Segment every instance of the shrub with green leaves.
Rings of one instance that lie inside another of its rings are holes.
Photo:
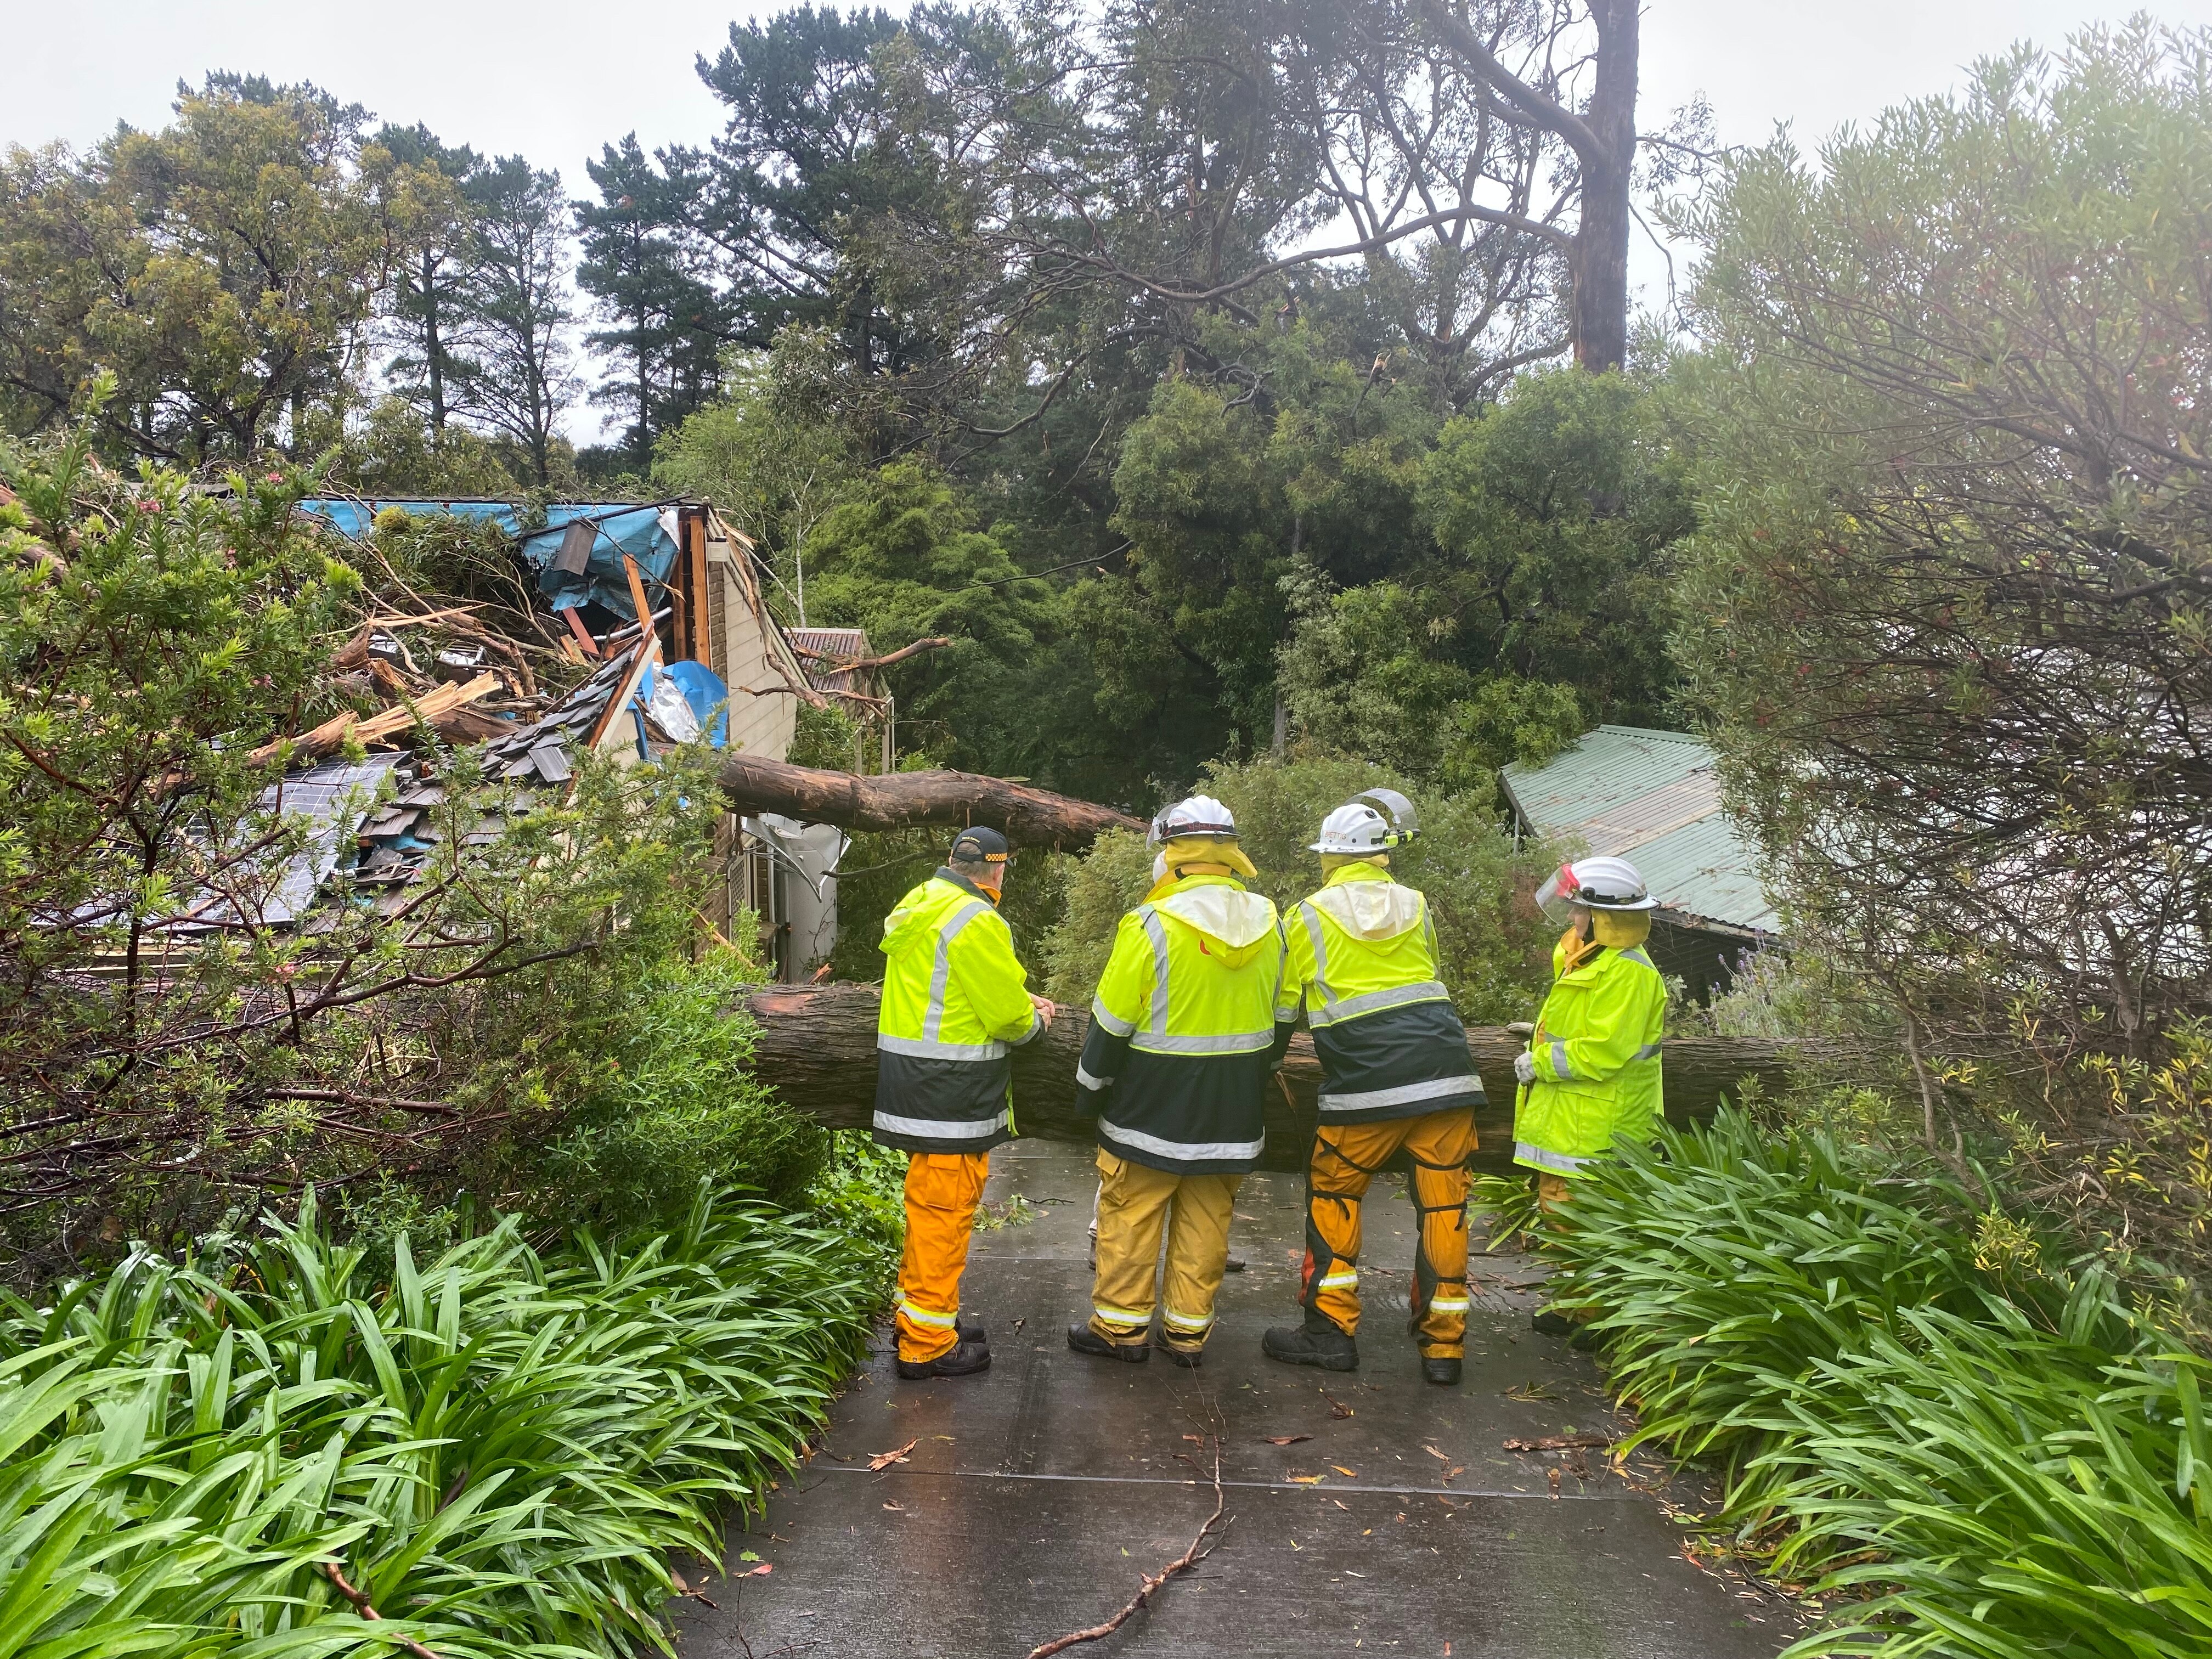
[[[793,1462],[864,1343],[891,1255],[879,1233],[806,1223],[702,1188],[683,1226],[604,1245],[587,1234],[541,1257],[513,1217],[418,1267],[404,1235],[392,1243],[388,1279],[371,1284],[362,1249],[333,1243],[309,1203],[238,1255],[170,1263],[142,1251],[101,1281],[69,1286],[49,1307],[0,1304],[0,1651],[12,1659],[81,1659],[115,1654],[270,1659],[386,1652],[410,1638],[447,1659],[672,1651],[659,1610],[672,1592],[671,1554],[719,1560],[724,1508],[758,1504],[774,1472]],[[368,1623],[331,1579],[333,1568],[382,1615]]]
[[[1556,1218],[1545,1245],[1561,1261],[1560,1298],[1595,1312],[1618,1389],[1643,1418],[1638,1437],[1720,1465],[1728,1485],[1717,1523],[1775,1573],[1838,1595],[1828,1623],[1790,1654],[1956,1655],[1998,1659],[2063,1652],[2092,1659],[2174,1659],[2212,1650],[2212,1454],[2201,1400],[2209,1364],[2139,1321],[2102,1269],[2050,1270],[2033,1229],[1974,1203],[1955,1185],[1887,1174],[1816,1135],[1772,1140],[1733,1113],[1705,1129],[1671,1132],[1601,1164]]]

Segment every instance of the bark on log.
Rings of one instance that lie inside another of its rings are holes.
[[[776,988],[753,995],[745,1006],[760,1026],[754,1053],[754,1068],[792,1107],[830,1127],[866,1127],[872,1115],[878,987],[848,983],[814,988]],[[1667,1040],[1662,1054],[1668,1117],[1677,1123],[1704,1120],[1753,1077],[1769,1093],[1783,1085],[1796,1060],[1796,1044],[1761,1039],[1686,1037]],[[1087,1010],[1064,1007],[1049,1031],[1013,1053],[1015,1127],[1025,1136],[1091,1142],[1091,1121],[1079,1115],[1074,1073],[1088,1024]],[[1268,1098],[1267,1169],[1302,1170],[1313,1133],[1321,1071],[1309,1035],[1301,1030],[1294,1038]],[[1510,1166],[1514,1057],[1526,1044],[1502,1027],[1476,1027],[1468,1030],[1468,1050],[1484,1081],[1488,1103],[1477,1113],[1478,1168],[1502,1171]]]
[[[757,756],[736,755],[723,762],[719,779],[732,811],[743,814],[767,811],[807,822],[868,830],[889,830],[916,826],[982,824],[1000,830],[1016,845],[1080,851],[1108,829],[1145,830],[1143,822],[1111,808],[985,776],[950,770],[865,776],[796,766]]]

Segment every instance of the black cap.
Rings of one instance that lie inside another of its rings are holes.
[[[950,860],[968,862],[1005,863],[1010,855],[1009,843],[1001,833],[989,827],[975,826],[963,830],[954,839],[949,856]]]

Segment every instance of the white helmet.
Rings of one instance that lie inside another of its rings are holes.
[[[1625,859],[1610,856],[1594,856],[1562,866],[1536,892],[1536,902],[1545,915],[1559,926],[1568,923],[1572,906],[1613,911],[1643,911],[1658,908],[1660,902],[1649,894],[1640,872]]]
[[[1410,842],[1419,833],[1415,811],[1407,798],[1392,790],[1379,788],[1365,792],[1330,812],[1322,823],[1319,839],[1308,848],[1317,853],[1364,856],[1380,854]]]
[[[1149,839],[1153,845],[1185,837],[1235,841],[1238,835],[1232,812],[1223,804],[1211,796],[1193,795],[1162,811],[1152,822]]]

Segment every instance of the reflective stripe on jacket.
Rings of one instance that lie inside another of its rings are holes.
[[[980,1152],[1012,1137],[1010,1047],[1028,1042],[1041,1029],[1006,921],[978,888],[947,869],[908,892],[884,921],[882,948],[887,958],[878,1024],[878,1073],[872,1127],[878,1142],[911,1151],[951,1153]]]
[[[1363,860],[1332,872],[1321,890],[1299,904],[1286,926],[1289,956],[1279,1015],[1294,1017],[1301,998],[1324,1073],[1319,1100],[1320,1116],[1328,1121],[1382,1121],[1474,1105],[1484,1098],[1483,1085],[1469,1058],[1465,1030],[1438,976],[1437,938],[1423,894],[1393,882],[1385,869]]]
[[[1661,1045],[1666,997],[1663,980],[1643,945],[1623,951],[1601,949],[1558,978],[1542,1007],[1530,1046],[1537,1080],[1522,1090],[1515,1119],[1516,1162],[1554,1174],[1573,1176],[1620,1137],[1644,1138],[1657,1133],[1662,1113]],[[1555,953],[1555,968],[1565,964],[1565,941]]]
[[[1286,948],[1274,906],[1229,876],[1197,874],[1164,885],[1121,921],[1111,957],[1097,990],[1077,1080],[1085,1110],[1098,1114],[1098,1142],[1125,1160],[1179,1174],[1243,1172],[1255,1167],[1264,1146],[1264,1090],[1291,1028],[1276,1018]]]

